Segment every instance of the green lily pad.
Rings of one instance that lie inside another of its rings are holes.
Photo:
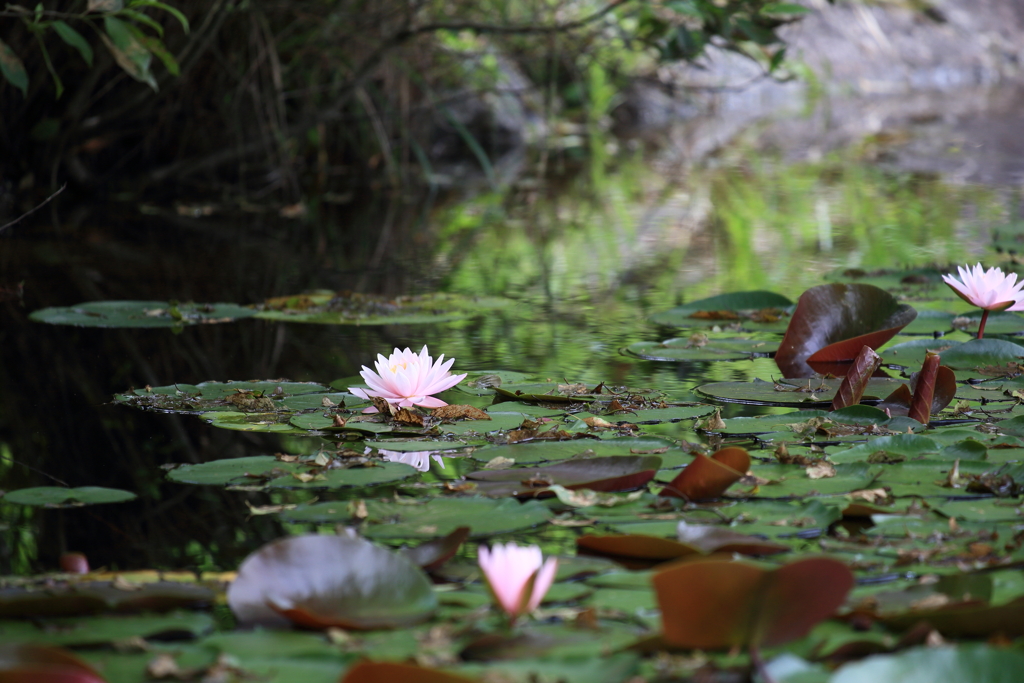
[[[753,329],[784,329],[788,319],[783,317],[778,321],[759,320],[753,316],[741,316],[739,312],[760,311],[767,309],[789,309],[794,303],[782,295],[764,291],[747,291],[743,292],[728,293],[707,298],[652,315],[649,319],[656,324],[674,327],[693,327],[717,324],[726,325],[740,321],[746,327]],[[735,317],[700,317],[702,313],[732,313]]]
[[[587,439],[577,439],[566,441],[538,441],[516,444],[501,445],[478,449],[471,454],[474,459],[486,462],[498,457],[511,458],[518,464],[569,459],[575,457],[589,457],[619,455],[636,455],[659,454],[665,449],[672,449],[676,447],[674,443],[665,439],[646,437],[624,437],[599,440]]]
[[[161,615],[134,615],[66,617],[34,621],[20,620],[0,620],[0,641],[6,643],[27,642],[52,645],[71,646],[94,646],[128,640],[133,637],[150,638],[158,637],[168,639],[196,638],[212,630],[215,622],[211,615],[199,612],[176,611]]]
[[[695,391],[720,402],[809,408],[817,406],[829,406],[842,381],[841,379],[829,379],[779,380],[771,383],[758,378],[748,382],[715,382],[698,386]],[[900,385],[907,382],[888,378],[873,378],[868,381],[862,400],[880,400],[886,397]]]
[[[257,432],[272,432],[277,433],[300,434],[308,430],[291,425],[287,414],[279,416],[275,413],[247,413],[232,411],[213,412],[201,413],[200,417],[207,421],[212,426],[231,430]]]
[[[931,352],[939,353],[944,355],[949,350],[958,346],[963,343],[944,338],[937,339],[917,339],[900,343],[890,346],[879,352],[884,362],[888,364],[896,364],[916,369],[923,363],[926,353]]]
[[[412,501],[406,504],[369,500],[365,501],[368,516],[361,531],[369,538],[434,538],[444,536],[463,526],[471,526],[470,538],[485,538],[496,534],[512,532],[546,523],[552,514],[547,507],[536,501],[518,502],[514,499],[493,499],[478,497],[462,498],[441,498]],[[339,523],[353,519],[353,510],[345,502],[327,502],[300,506],[281,515],[289,522]]]
[[[709,339],[705,336],[697,342],[690,338],[674,338],[659,342],[638,342],[631,344],[624,349],[625,353],[647,360],[666,361],[697,361],[736,360],[750,358],[756,355],[766,355],[774,352],[778,347],[778,342],[753,339],[735,338],[717,338]]]
[[[1012,335],[1024,332],[1024,317],[1008,311],[990,312],[987,320],[985,330],[985,335]],[[957,317],[956,325],[957,329],[976,334],[979,328],[981,317],[981,312],[977,310]]]
[[[865,443],[846,450],[830,453],[828,458],[835,463],[859,462],[878,459],[879,462],[924,458],[928,456],[935,456],[940,450],[940,445],[930,438],[914,434],[899,434],[874,438]]]
[[[159,328],[180,327],[188,325],[221,323],[254,316],[257,312],[252,308],[226,303],[202,304],[159,301],[99,301],[79,304],[75,306],[45,308],[34,312],[28,317],[37,322],[84,327]]]
[[[988,366],[999,366],[1011,361],[1018,362],[1024,357],[1024,346],[997,339],[976,339],[964,343],[948,350],[942,354],[942,364],[958,370],[970,370],[976,368]]]
[[[79,487],[75,488],[53,487],[34,487],[9,491],[3,497],[3,501],[24,505],[54,507],[77,507],[85,505],[123,502],[137,498],[136,494],[124,490],[100,487]]]
[[[1015,683],[1024,667],[1024,654],[1007,648],[973,644],[961,644],[955,647],[937,648],[915,648],[892,655],[877,655],[844,665],[829,679],[829,683],[956,683],[963,681],[974,683]]]
[[[439,293],[391,298],[359,293],[323,291],[271,299],[258,306],[259,311],[255,314],[258,318],[279,321],[342,325],[376,325],[436,323],[479,316],[512,305],[512,300],[495,297],[467,297],[455,294]]]

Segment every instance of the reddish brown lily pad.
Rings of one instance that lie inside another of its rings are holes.
[[[726,447],[708,457],[700,454],[669,484],[660,492],[661,496],[683,497],[690,500],[701,500],[719,497],[734,483],[744,476],[750,466],[750,457],[745,449],[738,447]]]
[[[476,491],[492,497],[513,496],[520,498],[547,497],[555,495],[550,486],[559,485],[571,490],[584,489],[605,492],[634,490],[645,485],[654,477],[663,460],[655,455],[641,456],[612,456],[576,459],[559,462],[548,466],[502,470],[481,470],[467,474],[467,479],[479,482]]]
[[[229,605],[241,624],[284,625],[289,620],[305,627],[361,629],[401,627],[417,623],[429,617],[437,605],[430,581],[420,568],[402,554],[379,547],[361,538],[344,536],[308,535],[280,539],[267,544],[247,557],[227,593]]]
[[[30,644],[0,645],[0,683],[105,683],[104,679],[91,666],[68,651],[61,648]]]
[[[811,376],[818,369],[817,364],[851,363],[864,345],[876,350],[917,317],[917,311],[908,305],[900,303],[886,291],[869,284],[843,284],[833,283],[810,288],[802,294],[775,358],[777,364],[787,378]]]
[[[736,647],[773,647],[806,635],[814,625],[833,615],[855,583],[852,573],[843,562],[827,558],[808,558],[771,570],[740,562],[709,560],[681,562],[654,574],[652,579],[661,611],[664,639],[677,647],[708,649]]]

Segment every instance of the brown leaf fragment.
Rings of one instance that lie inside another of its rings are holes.
[[[695,425],[695,428],[706,431],[720,431],[726,428],[726,423],[721,417],[721,410],[717,410],[698,425]]]
[[[474,483],[468,481],[456,482],[449,481],[445,482],[444,489],[449,492],[459,493],[473,490],[478,486]]]
[[[630,449],[630,454],[640,455],[655,454],[662,454],[668,451],[669,449],[668,446],[654,449]]]
[[[365,501],[361,500],[357,500],[355,501],[350,501],[348,505],[350,514],[352,518],[363,520],[368,517],[368,510]]]
[[[400,408],[394,416],[395,423],[406,424],[420,427],[424,426],[424,416],[417,411],[407,408]]]
[[[733,311],[727,310],[720,310],[716,311],[696,311],[688,316],[691,318],[709,320],[737,320],[741,319],[739,315]]]
[[[806,467],[805,471],[808,477],[813,480],[825,478],[830,478],[836,476],[836,470],[835,466],[824,460],[822,460]]]
[[[332,416],[332,426],[337,427],[345,427],[347,420],[336,414]]]
[[[602,429],[612,428],[616,426],[599,417],[589,417],[582,420],[591,428]]]
[[[511,467],[515,464],[515,459],[499,456],[492,459],[484,465],[482,469],[487,470],[496,470],[507,469]]]
[[[874,503],[878,501],[884,501],[888,496],[888,491],[884,488],[877,488],[875,489],[865,489],[851,492],[848,497],[854,500],[863,500],[869,503]]]
[[[447,420],[492,420],[491,416],[481,409],[467,405],[446,405],[432,410],[431,415],[434,417]]]
[[[385,399],[380,397],[375,396],[370,398],[373,405],[380,414],[387,416],[394,416],[398,409]]]
[[[571,517],[556,517],[549,520],[550,523],[556,526],[567,528],[573,528],[590,526],[594,525],[597,521],[596,519],[581,519],[575,518]]]

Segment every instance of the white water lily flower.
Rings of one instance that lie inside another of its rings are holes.
[[[537,608],[554,581],[557,568],[557,559],[550,558],[544,563],[540,548],[536,546],[520,547],[513,543],[503,544],[497,543],[489,550],[482,545],[479,549],[479,564],[495,599],[513,622],[521,615],[528,614]]]
[[[414,354],[408,347],[404,350],[395,349],[388,359],[379,354],[375,365],[377,373],[364,366],[360,374],[370,388],[349,387],[348,392],[365,399],[380,397],[400,407],[418,406],[428,408],[442,407],[448,404],[432,395],[453,387],[465,378],[467,374],[453,375],[448,371],[454,362],[454,358],[444,362],[444,353],[434,363],[425,344],[419,354]],[[364,413],[378,412],[376,408],[367,408]]]
[[[1004,274],[1000,268],[995,267],[984,270],[979,262],[971,269],[959,267],[960,280],[951,274],[943,276],[943,280],[964,300],[986,311],[999,311],[1004,310],[1017,311],[1024,310],[1024,280],[1017,282],[1017,274]]]

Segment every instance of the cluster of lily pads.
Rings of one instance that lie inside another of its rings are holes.
[[[668,680],[757,668],[763,680],[842,683],[898,681],[912,670],[923,680],[993,681],[1024,664],[1024,654],[1009,644],[1024,633],[1024,405],[1024,318],[1013,313],[1021,287],[993,280],[994,299],[981,301],[989,271],[978,270],[954,287],[968,304],[953,298],[938,271],[845,272],[793,301],[771,292],[737,292],[699,301],[653,316],[653,323],[678,330],[666,341],[632,343],[622,353],[656,362],[734,362],[773,358],[777,371],[749,382],[710,382],[678,396],[650,388],[556,382],[507,370],[449,375],[450,365],[399,349],[361,374],[367,386],[266,381],[144,387],[117,395],[115,402],[146,410],[196,415],[215,427],[308,436],[314,448],[173,466],[166,477],[183,485],[222,486],[246,496],[253,513],[277,515],[294,533],[254,552],[234,574],[197,577],[152,574],[48,578],[44,595],[37,580],[9,581],[0,593],[0,641],[77,647],[120,641],[126,633],[146,639],[142,651],[83,650],[76,666],[112,682],[160,665],[175,676],[260,676],[261,680],[462,681],[500,675],[501,680],[585,681]],[[242,630],[218,631],[202,604],[225,598]],[[542,562],[539,548],[527,558],[498,539],[538,544],[558,561]],[[24,667],[58,665],[58,654],[19,654]],[[86,613],[110,630],[60,628]],[[46,614],[46,631],[13,617]],[[67,489],[60,504],[89,501]]]

